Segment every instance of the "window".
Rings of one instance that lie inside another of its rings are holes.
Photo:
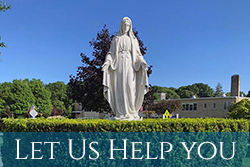
[[[182,109],[184,112],[185,108],[185,104],[182,104]]]
[[[197,105],[198,104],[194,103],[194,110],[197,110]]]
[[[215,110],[216,106],[216,103],[213,103],[213,107]]]
[[[227,101],[228,102],[224,102],[223,107],[224,110],[227,111],[228,111],[228,109],[231,103]]]
[[[207,107],[207,103],[204,103],[204,109],[208,108]]]
[[[182,110],[185,111],[193,111],[197,110],[197,103],[182,103]]]
[[[191,112],[193,109],[193,104],[189,104],[190,110]]]

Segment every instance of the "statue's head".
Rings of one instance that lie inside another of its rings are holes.
[[[124,35],[122,34],[129,33],[127,34],[131,37],[135,37],[134,36],[132,29],[132,22],[130,18],[128,17],[124,17],[121,22],[120,26],[119,35]]]

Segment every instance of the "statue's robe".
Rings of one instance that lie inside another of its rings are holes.
[[[104,96],[109,103],[112,110],[115,114],[117,118],[126,119],[139,119],[138,113],[141,106],[143,102],[144,96],[148,91],[148,85],[147,68],[148,66],[143,57],[139,49],[138,40],[134,37],[124,36],[118,35],[112,40],[110,49],[106,57],[105,63],[108,64],[108,68],[103,69],[103,74]]]

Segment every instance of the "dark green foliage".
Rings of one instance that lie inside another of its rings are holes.
[[[33,80],[29,81],[29,86],[33,94],[35,100],[34,104],[37,108],[37,112],[41,112],[42,113],[46,116],[47,116],[51,113],[52,107],[50,98],[51,96],[51,92],[45,89],[44,85],[42,81],[38,79],[31,79]],[[39,110],[38,108],[39,106]]]
[[[10,109],[14,114],[16,116],[22,115],[28,112],[31,107],[35,102],[35,98],[30,87],[29,86],[29,81],[27,80],[23,80],[19,79],[21,80],[13,80],[12,86],[10,87],[5,87],[3,96],[4,96],[3,100],[4,99],[10,107]]]
[[[214,95],[214,97],[220,97],[222,93],[223,94],[224,93],[223,90],[222,86],[219,82],[215,88]]]
[[[170,119],[146,119],[142,121],[120,121],[100,120],[102,119],[94,120],[68,119],[51,119],[40,118],[36,119],[0,119],[0,131],[3,132],[249,132],[249,120],[244,119],[236,120],[232,119],[212,118],[208,118],[204,119],[200,118]]]
[[[49,83],[49,84],[45,86],[46,90],[50,91],[51,93],[51,102],[54,107],[58,110],[62,110],[64,116],[70,116],[72,111],[72,107],[71,105],[73,104],[73,100],[69,98],[70,94],[69,96],[70,89],[69,91],[69,86],[64,84],[64,82],[61,82],[60,81],[53,83]]]
[[[156,99],[160,99],[158,95],[158,93],[166,93],[166,99],[178,99],[181,97],[176,93],[174,88],[170,88],[157,86],[156,85],[152,87],[156,90],[156,94],[155,92],[154,96]]]
[[[30,115],[27,113],[33,104],[36,108],[34,109],[45,117],[51,114],[52,109],[52,105],[56,106],[58,110],[63,110],[63,115],[69,117],[72,111],[73,100],[69,98],[70,92],[69,87],[62,82],[51,83],[45,86],[41,80],[37,79],[28,80],[28,79],[22,80],[13,80],[13,82],[5,82],[0,85],[0,117],[6,117],[6,105],[10,106],[10,110],[14,115],[16,117],[22,116],[26,117]]]
[[[250,119],[250,100],[248,99],[244,99],[240,101],[229,106],[228,113],[228,115],[232,118],[239,118]]]
[[[213,92],[214,92],[212,88],[207,84],[201,83],[196,83],[191,85],[185,86],[183,86],[177,89],[176,91],[178,95],[182,98],[189,98],[193,95],[200,97],[211,97],[213,96]]]
[[[1,97],[0,99],[0,117],[3,117],[4,116],[6,103]]]
[[[182,87],[178,89],[177,90],[178,95],[182,98],[191,98],[194,94],[195,96],[195,93],[189,90],[185,90],[185,87]]]
[[[12,7],[10,6],[12,5],[7,5],[7,4],[1,1],[0,2],[0,12],[4,12]]]

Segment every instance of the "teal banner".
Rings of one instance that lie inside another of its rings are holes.
[[[12,132],[0,133],[0,143],[1,151],[0,166],[7,167],[43,167],[47,166],[64,167],[97,166],[144,166],[171,166],[176,167],[215,166],[231,166],[233,167],[248,166],[248,147],[249,133],[239,132],[211,132],[187,133],[183,132],[169,133],[162,133],[158,132],[146,133],[125,132],[121,133],[109,132],[70,133],[62,132],[55,132],[51,133],[47,132],[20,132],[16,133]]]

